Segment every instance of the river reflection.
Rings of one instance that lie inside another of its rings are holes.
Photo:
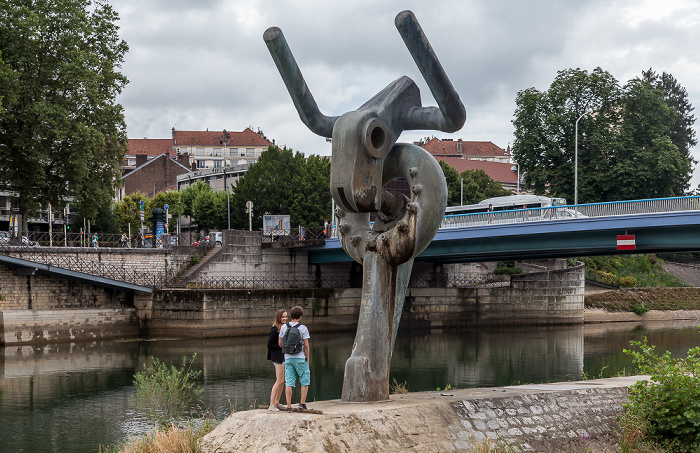
[[[0,452],[95,452],[99,444],[111,445],[149,430],[150,426],[133,408],[131,397],[134,393],[133,376],[153,356],[167,363],[178,364],[185,357],[197,352],[195,367],[202,371],[201,382],[205,389],[205,405],[220,419],[235,410],[243,410],[268,401],[273,378],[272,366],[266,359],[266,336],[240,339],[103,342],[54,345],[38,347],[27,346],[0,348]],[[436,390],[449,384],[456,388],[487,387],[526,383],[578,380],[584,377],[613,376],[623,371],[630,375],[631,361],[621,351],[629,346],[629,340],[640,340],[645,336],[660,350],[670,350],[674,356],[684,356],[689,349],[700,344],[697,322],[605,324],[548,328],[518,328],[459,331],[452,330],[419,332],[404,330],[399,332],[392,362],[391,377],[401,383],[406,382],[410,391]],[[314,334],[312,330],[311,349],[312,379],[308,401],[340,398],[345,360],[350,355],[354,333]]]

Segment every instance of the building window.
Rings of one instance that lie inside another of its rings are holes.
[[[220,148],[213,148],[213,154],[211,154],[215,157],[221,157],[222,155],[222,149]]]
[[[213,163],[213,168],[222,168],[222,161],[220,160],[214,160]]]
[[[236,157],[238,156],[238,148],[230,148],[229,151],[229,156]]]
[[[253,148],[247,148],[246,151],[245,157],[255,157],[255,149]]]
[[[196,161],[197,165],[197,168],[206,168],[206,164],[205,166],[206,161],[204,160],[198,160]]]
[[[196,148],[196,156],[204,156],[205,154],[205,149],[203,148]]]

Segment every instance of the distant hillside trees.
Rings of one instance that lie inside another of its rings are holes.
[[[525,173],[525,183],[537,192],[574,200],[575,120],[583,114],[578,124],[578,202],[589,202],[662,197],[684,195],[688,189],[694,161],[688,150],[697,143],[692,127],[695,121],[686,91],[669,73],[657,74],[650,69],[623,86],[608,72],[596,67],[591,73],[578,69],[561,70],[547,91],[530,88],[517,93],[514,119],[515,133],[513,156]]]

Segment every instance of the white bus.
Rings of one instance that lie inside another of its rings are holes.
[[[566,199],[532,195],[513,195],[486,199],[476,204],[450,207],[446,208],[445,217],[442,224],[442,228],[459,227],[495,223],[506,223],[535,221],[576,217],[576,212],[570,209],[559,207],[567,205]]]

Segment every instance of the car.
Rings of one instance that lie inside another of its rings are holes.
[[[206,237],[193,243],[192,246],[208,246],[209,244],[209,238],[208,236]]]
[[[24,246],[35,247],[39,245],[38,242],[33,241],[26,237],[27,236],[22,236],[21,241],[21,245]]]

